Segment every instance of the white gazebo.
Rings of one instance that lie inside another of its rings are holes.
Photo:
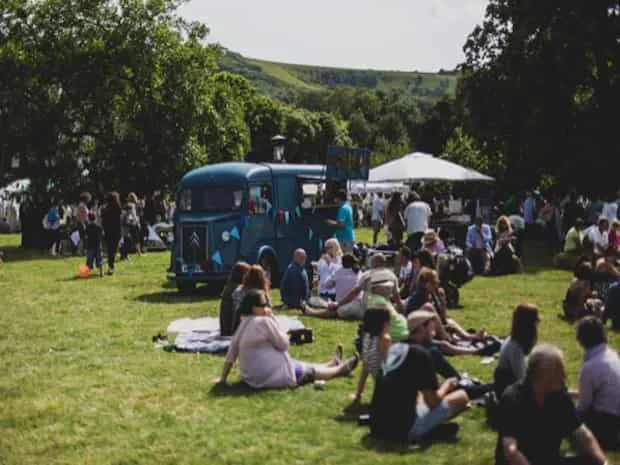
[[[480,181],[485,182],[494,181],[494,178],[457,164],[444,159],[438,158],[430,154],[416,152],[391,161],[370,170],[369,177],[369,182],[401,182],[424,181],[447,181],[454,182],[473,181],[471,182]]]

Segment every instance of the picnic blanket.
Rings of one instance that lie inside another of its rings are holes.
[[[199,353],[203,353],[222,354],[227,352],[231,342],[232,338],[225,336],[220,336],[219,329],[219,319],[214,317],[207,317],[195,319],[186,318],[177,320],[170,323],[167,329],[168,333],[177,333],[174,343],[166,349],[172,351]],[[295,317],[285,316],[275,316],[280,327],[284,332],[304,328],[303,323]]]

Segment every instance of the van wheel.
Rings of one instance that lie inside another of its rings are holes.
[[[183,282],[177,282],[177,287],[178,291],[182,294],[188,294],[193,293],[196,287],[196,283],[194,282],[189,282],[185,281]]]
[[[259,259],[258,263],[263,269],[267,278],[270,282],[272,288],[276,288],[279,284],[279,278],[276,261],[274,256],[270,253],[264,253]]]

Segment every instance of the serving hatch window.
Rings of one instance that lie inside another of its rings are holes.
[[[239,210],[243,203],[244,189],[230,186],[209,186],[192,189],[186,189],[180,192],[179,197],[179,207],[180,211],[205,212],[222,212]]]

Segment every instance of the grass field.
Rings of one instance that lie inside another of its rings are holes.
[[[154,348],[150,338],[178,318],[217,315],[218,301],[203,294],[182,298],[165,278],[169,255],[155,252],[118,265],[116,276],[82,281],[74,278],[80,258],[62,259],[20,251],[18,236],[0,236],[0,245],[7,257],[0,269],[0,465],[105,464],[359,464],[492,464],[496,435],[485,426],[483,409],[473,408],[456,421],[461,425],[458,443],[432,445],[427,448],[394,449],[367,439],[367,431],[342,415],[348,393],[353,393],[357,377],[333,380],[321,392],[310,386],[299,389],[254,393],[238,389],[212,391],[212,380],[221,373],[222,357],[167,353]],[[557,318],[569,273],[532,266],[519,276],[475,279],[461,290],[463,309],[451,311],[451,315],[466,326],[484,325],[492,334],[505,335],[509,327],[511,310],[521,301],[531,301],[542,309],[541,340],[557,344],[564,350],[567,360],[570,386],[575,386],[582,352],[574,340],[573,327]],[[357,324],[350,322],[301,319],[315,331],[316,343],[291,349],[292,356],[317,362],[329,358],[340,340],[350,355]],[[488,381],[495,365],[482,366],[478,357],[453,358],[456,368]],[[610,345],[620,346],[620,334],[610,334]],[[373,389],[370,382],[364,395],[367,402]],[[611,462],[620,463],[620,455],[614,455]],[[235,369],[230,381],[239,379]]]

